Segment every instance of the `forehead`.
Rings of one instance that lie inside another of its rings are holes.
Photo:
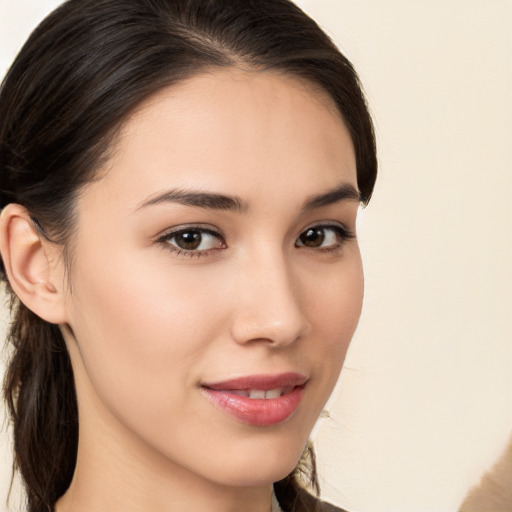
[[[165,187],[194,187],[223,191],[227,188],[232,192],[242,196],[266,189],[289,189],[291,181],[309,187],[313,185],[320,190],[331,187],[341,181],[350,181],[356,186],[356,174],[354,150],[350,135],[334,102],[325,94],[304,82],[287,75],[270,72],[245,71],[226,69],[202,73],[179,84],[162,90],[140,106],[125,123],[116,141],[103,179],[95,184],[115,185],[116,200],[123,195],[132,202]]]

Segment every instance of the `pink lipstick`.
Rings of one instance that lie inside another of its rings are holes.
[[[203,393],[215,406],[244,423],[256,426],[271,426],[281,423],[291,417],[298,407],[301,401],[304,389],[308,379],[303,375],[296,373],[290,372],[277,375],[256,375],[212,383],[203,383],[201,387]]]

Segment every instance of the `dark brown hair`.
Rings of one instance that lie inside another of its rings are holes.
[[[0,92],[0,207],[16,202],[26,208],[43,236],[68,248],[75,223],[75,199],[82,186],[94,178],[118,129],[136,107],[160,89],[177,83],[207,68],[238,67],[278,71],[299,78],[324,91],[334,100],[351,134],[356,156],[358,185],[364,205],[369,201],[374,186],[377,165],[373,127],[358,78],[352,66],[315,22],[289,0],[68,0],[42,22],[23,47],[3,82]],[[29,512],[50,511],[70,484],[76,462],[78,435],[78,413],[71,365],[59,327],[43,321],[20,302],[6,283],[11,299],[13,321],[8,336],[12,353],[4,384],[4,391],[14,429],[15,467],[22,475],[26,490]],[[285,509],[297,511],[305,509],[297,471],[276,485],[276,492]],[[310,481],[317,482],[313,463],[310,467]]]

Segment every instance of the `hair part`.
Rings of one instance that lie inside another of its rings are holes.
[[[116,135],[130,114],[149,97],[204,70],[229,67],[279,71],[303,80],[324,92],[334,101],[350,132],[356,155],[357,179],[362,204],[367,204],[372,194],[377,170],[374,130],[359,80],[352,66],[318,25],[289,0],[68,0],[43,21],[26,42],[4,80],[0,92],[0,209],[9,203],[19,203],[27,209],[41,233],[48,239],[63,246],[64,254],[70,257],[76,219],[75,208],[76,198],[85,185],[95,179],[98,171],[107,160]],[[78,416],[72,368],[59,327],[45,322],[25,307],[6,284],[12,298],[12,323],[8,336],[13,351],[4,383],[4,392],[14,428],[15,468],[20,471],[25,484],[29,512],[50,511],[70,484],[75,466],[78,441]],[[285,506],[292,503],[301,487],[298,471],[276,485],[276,491]],[[311,469],[309,480],[314,487],[318,485],[312,452],[308,447]],[[291,510],[300,510],[300,505],[289,505]]]

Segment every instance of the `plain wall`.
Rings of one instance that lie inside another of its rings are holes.
[[[512,151],[512,2],[508,0],[301,0],[297,2],[322,25],[354,63],[360,73],[376,123],[380,161],[380,176],[373,200],[360,217],[360,236],[366,275],[365,305],[360,325],[350,349],[339,386],[328,407],[330,417],[320,421],[315,434],[324,497],[353,512],[454,512],[468,490],[501,454],[512,427]],[[0,0],[0,75],[4,72],[30,30],[58,2],[49,0]],[[4,428],[0,444],[0,511],[10,482],[9,440]]]

